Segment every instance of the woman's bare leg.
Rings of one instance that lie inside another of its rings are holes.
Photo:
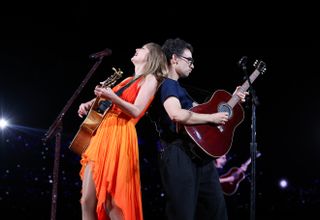
[[[82,219],[85,220],[95,220],[97,219],[96,208],[97,202],[95,185],[93,179],[92,175],[91,166],[90,164],[87,164],[86,168],[85,168],[83,181],[82,186],[82,196],[81,201],[82,215]]]
[[[124,220],[124,217],[122,211],[115,203],[113,199],[109,194],[107,197],[106,209],[107,213],[111,220]]]

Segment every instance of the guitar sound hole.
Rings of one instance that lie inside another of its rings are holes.
[[[218,105],[218,112],[227,112],[228,114],[228,118],[231,118],[232,116],[232,109],[229,105],[225,103],[222,103]]]

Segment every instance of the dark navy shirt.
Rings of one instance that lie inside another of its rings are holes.
[[[163,103],[170,97],[176,97],[180,102],[182,108],[185,109],[190,109],[192,106],[193,108],[192,103],[194,102],[188,93],[185,88],[181,87],[181,86],[178,81],[167,78],[162,84],[156,97],[157,106],[158,107],[154,110],[157,111],[158,119],[158,125],[160,132],[160,137],[164,138],[166,139],[172,137],[173,139],[176,135],[176,125],[170,118],[164,108]]]

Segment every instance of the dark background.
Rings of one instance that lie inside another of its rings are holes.
[[[64,117],[59,176],[57,219],[80,219],[80,194],[81,184],[78,174],[80,168],[79,157],[68,150],[68,143],[75,133],[82,121],[76,114],[79,104],[92,98],[95,85],[112,74],[112,67],[122,68],[126,77],[134,73],[130,60],[137,48],[150,41],[161,44],[168,38],[180,37],[194,45],[195,68],[189,78],[181,81],[195,99],[200,102],[211,96],[216,89],[223,89],[233,93],[235,87],[242,84],[244,75],[237,63],[242,56],[248,56],[249,74],[255,69],[251,66],[256,59],[265,61],[267,68],[266,72],[255,80],[254,88],[261,104],[257,106],[257,147],[262,155],[257,161],[256,198],[256,209],[257,219],[277,219],[283,217],[300,218],[315,215],[320,207],[319,174],[320,132],[319,76],[319,39],[317,33],[317,18],[311,7],[275,7],[270,11],[252,10],[246,13],[238,9],[235,14],[226,7],[222,8],[225,13],[218,14],[221,8],[195,4],[164,11],[162,4],[154,3],[158,10],[141,8],[130,13],[110,5],[102,6],[85,3],[71,2],[60,4],[51,4],[29,11],[20,8],[1,20],[2,34],[0,46],[0,100],[1,116],[8,118],[12,125],[1,133],[1,171],[0,213],[9,215],[11,219],[50,219],[52,176],[54,158],[54,137],[44,145],[41,140],[95,62],[87,58],[89,54],[109,48],[113,51],[111,56],[105,57],[101,65],[83,89]],[[163,219],[163,195],[157,169],[155,135],[152,123],[146,116],[138,125],[141,159],[141,177],[145,219]],[[238,166],[249,158],[251,137],[251,105],[250,100],[244,105],[245,119],[236,130],[234,142],[229,154],[231,158],[226,167]],[[226,198],[231,219],[249,219],[250,205],[250,171],[248,177],[242,182],[236,194]],[[281,178],[288,179],[288,187],[282,190],[278,184]],[[126,8],[130,8],[132,4],[126,3]]]

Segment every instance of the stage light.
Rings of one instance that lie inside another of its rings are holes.
[[[282,178],[279,182],[279,186],[284,189],[285,188],[289,185],[288,184],[287,180],[283,179]]]
[[[2,118],[0,120],[0,129],[5,129],[8,125],[8,121]]]

